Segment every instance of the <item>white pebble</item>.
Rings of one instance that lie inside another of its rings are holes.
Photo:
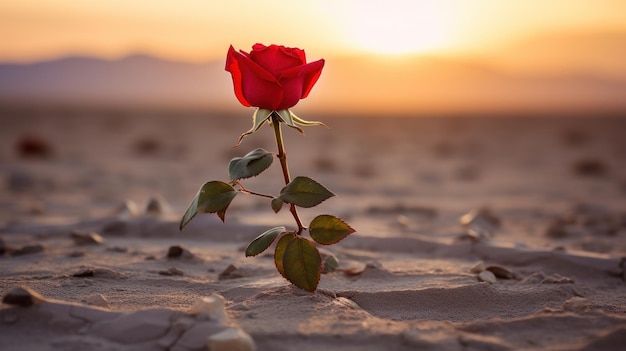
[[[253,351],[256,349],[255,344],[251,337],[246,333],[240,329],[232,328],[228,328],[207,338],[207,347],[209,351]]]
[[[209,314],[210,319],[218,321],[226,321],[225,306],[225,302],[223,297],[216,294],[214,294],[208,297],[203,297],[197,300],[191,307],[189,311],[192,314],[198,315],[199,314]]]
[[[491,272],[486,270],[479,273],[478,276],[479,281],[487,282],[491,284],[495,284],[497,279],[496,280],[496,276]]]
[[[109,307],[109,304],[107,299],[101,294],[91,294],[84,299],[85,303],[89,304],[90,305],[101,307]]]

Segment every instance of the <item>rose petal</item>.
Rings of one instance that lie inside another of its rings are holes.
[[[325,59],[322,59],[317,61],[300,66],[289,69],[282,72],[279,78],[294,79],[291,77],[297,76],[300,82],[302,87],[300,91],[301,93],[299,99],[303,99],[307,97],[313,87],[319,78],[325,63]],[[281,84],[285,84],[283,80],[284,79],[280,79]]]
[[[226,66],[226,70],[231,73],[233,80],[235,94],[240,102],[245,106],[252,106],[270,109],[276,109],[282,100],[283,94],[283,90],[280,84],[272,74],[246,56],[235,51],[232,46],[228,53]]]
[[[266,47],[261,44],[256,44],[253,48],[253,50],[250,54],[251,60],[255,62],[276,77],[283,71],[290,68],[302,65],[306,62],[301,54],[297,54],[302,51],[298,49],[286,48],[282,46],[273,45]]]
[[[242,87],[242,77],[238,62],[234,57],[236,54],[234,49],[232,45],[231,45],[228,52],[226,61],[226,65],[225,69],[231,73],[235,95],[242,105],[249,107],[252,105],[246,100],[243,94]]]

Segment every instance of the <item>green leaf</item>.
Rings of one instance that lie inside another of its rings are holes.
[[[331,215],[319,215],[310,222],[309,229],[309,233],[312,239],[319,244],[330,245],[338,242],[346,237],[350,234],[356,231],[339,218]]]
[[[297,177],[281,190],[279,198],[283,201],[302,207],[307,208],[313,207],[335,195],[323,186],[312,179],[311,178],[299,176]]]
[[[291,240],[286,246],[283,258],[283,265],[286,278],[293,284],[302,289],[312,292],[316,289],[320,279],[322,268],[322,263],[320,253],[312,242],[307,239],[298,236]]]
[[[256,109],[253,115],[253,125],[251,129],[241,135],[238,139],[236,146],[240,145],[243,138],[257,131],[263,124],[263,123],[269,119],[273,112],[272,110],[264,109]]]
[[[198,202],[200,194],[200,191],[198,191],[191,203],[188,207],[183,216],[181,219],[179,226],[179,230],[183,231],[182,230],[188,223],[192,219],[193,219],[198,212]]]
[[[334,271],[338,268],[339,264],[339,262],[335,255],[331,253],[321,253],[321,255],[323,263],[323,267],[322,274],[326,274]]]
[[[247,154],[243,157],[237,157],[232,159],[229,164],[229,171],[230,179],[233,180],[248,178],[255,176],[266,170],[273,162],[273,155],[269,152],[261,148],[257,148]]]
[[[264,251],[269,247],[279,234],[284,232],[287,229],[284,227],[276,227],[266,231],[257,237],[251,242],[247,245],[245,252],[246,257],[252,256],[256,256]]]
[[[277,213],[281,210],[282,207],[284,202],[281,199],[277,198],[273,198],[271,201],[271,206],[274,212]]]
[[[295,233],[289,232],[282,236],[278,241],[276,245],[274,254],[275,264],[278,271],[281,275],[287,279],[284,268],[283,261],[285,250],[287,246],[295,237]]]
[[[211,181],[204,184],[194,198],[184,214],[179,225],[181,231],[194,216],[198,213],[217,213],[221,220],[224,221],[226,210],[237,193],[231,186],[226,183],[219,181]]]

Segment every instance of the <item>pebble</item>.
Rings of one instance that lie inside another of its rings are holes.
[[[140,211],[138,205],[134,202],[132,200],[128,200],[123,203],[123,204],[119,206],[115,212],[117,217],[121,218],[122,219],[127,219],[134,218],[140,215]]]
[[[581,297],[576,296],[569,299],[563,303],[562,308],[567,311],[575,312],[579,313],[581,312],[585,312],[589,310],[590,304],[588,300],[582,297]]]
[[[159,271],[158,274],[166,276],[183,276],[184,274],[184,272],[176,268],[173,267],[166,270]]]
[[[209,316],[211,320],[222,321],[226,321],[225,305],[225,301],[223,297],[214,293],[213,295],[206,297],[202,297],[195,301],[195,303],[190,307],[189,312],[194,315],[205,314]]]
[[[487,282],[491,284],[495,284],[497,280],[495,275],[490,271],[486,270],[484,270],[478,274],[478,280],[480,281]]]
[[[484,208],[474,209],[459,218],[459,223],[475,236],[480,237],[494,234],[501,224],[500,218],[494,215],[491,210]]]
[[[605,177],[608,173],[608,167],[606,163],[601,159],[589,158],[580,159],[573,163],[572,168],[575,174],[579,176],[588,177]]]
[[[149,200],[147,204],[145,209],[145,213],[153,215],[163,215],[171,212],[171,208],[167,203],[162,197],[154,197]]]
[[[169,247],[167,254],[167,258],[193,258],[194,256],[193,254],[186,249],[179,245],[174,245]]]
[[[239,267],[236,266],[232,264],[228,264],[230,265],[223,270],[218,276],[218,279],[221,280],[232,279],[241,278],[245,275],[243,275],[239,272]]]
[[[256,348],[254,343],[251,337],[241,329],[233,328],[228,328],[223,331],[210,336],[207,339],[207,347],[209,351],[254,351]]]
[[[102,268],[85,268],[73,274],[72,277],[82,278],[89,277],[110,279],[115,278],[120,278],[122,275],[116,271],[110,269]]]
[[[82,301],[90,305],[101,307],[109,307],[109,304],[107,299],[101,294],[92,294],[88,296]]]
[[[483,261],[479,261],[473,265],[469,270],[472,274],[473,273],[477,274],[485,270],[485,265]]]
[[[23,247],[11,252],[11,255],[14,256],[24,255],[31,254],[39,253],[44,251],[44,247],[40,244],[35,244],[33,245],[29,245],[23,246]]]
[[[94,232],[87,233],[79,231],[73,231],[70,235],[76,245],[82,246],[83,245],[99,245],[104,243],[104,239],[98,234]]]
[[[27,158],[39,158],[44,159],[49,158],[53,155],[53,151],[51,146],[49,142],[40,136],[33,134],[23,136],[17,141],[16,148],[18,153],[20,157]]]
[[[11,305],[26,307],[41,303],[46,300],[40,294],[32,290],[27,287],[22,286],[13,289],[8,292],[3,298],[2,302],[6,304]]]
[[[502,279],[516,279],[516,275],[511,271],[506,268],[499,266],[489,266],[484,269],[493,273],[495,277]]]

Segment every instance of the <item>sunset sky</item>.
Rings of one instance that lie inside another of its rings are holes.
[[[626,78],[625,57],[607,57],[624,52],[623,47],[615,47],[626,32],[626,0],[471,0],[394,0],[324,0],[308,1],[274,0],[259,1],[153,0],[54,0],[22,0],[0,2],[0,62],[31,62],[73,55],[117,58],[138,52],[175,60],[198,62],[223,59],[229,45],[248,50],[255,42],[280,44],[305,48],[309,58],[343,59],[350,57],[371,57],[393,65],[409,58],[433,57],[469,60],[521,74],[552,73],[562,69],[568,72],[601,74],[610,78]],[[599,45],[604,52],[589,52],[589,45]]]

